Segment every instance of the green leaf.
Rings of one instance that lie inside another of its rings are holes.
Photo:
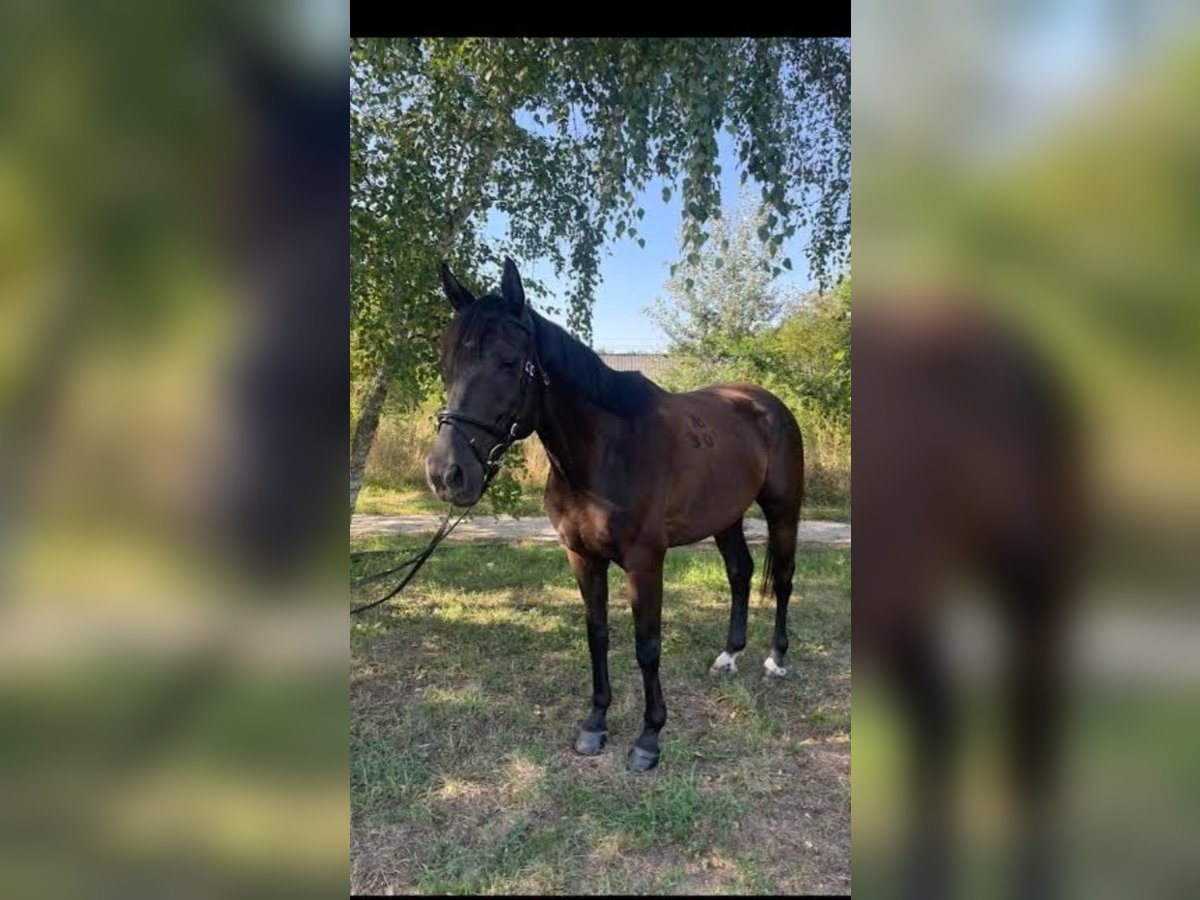
[[[790,258],[785,258],[782,263],[784,268],[790,271],[793,267]]]
[[[663,187],[662,192],[663,202],[669,202],[671,197],[671,187]]]
[[[645,246],[645,239],[643,238],[638,238],[637,241],[639,245],[639,247],[644,248]]]

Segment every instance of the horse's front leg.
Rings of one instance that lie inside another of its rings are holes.
[[[567,549],[568,560],[578,583],[585,606],[588,645],[591,659],[593,688],[591,711],[583,723],[574,743],[575,752],[585,755],[598,755],[606,743],[607,731],[606,718],[611,699],[607,660],[609,642],[607,617],[608,613],[608,583],[607,574],[609,560],[581,555]]]
[[[660,757],[659,734],[666,721],[666,709],[659,677],[659,668],[661,648],[661,607],[663,587],[663,554],[659,553],[645,564],[627,569],[631,606],[634,619],[636,640],[636,657],[642,672],[646,704],[643,729],[636,741],[629,758],[630,771],[636,773],[648,771],[656,766]]]

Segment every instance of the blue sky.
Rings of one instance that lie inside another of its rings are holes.
[[[661,195],[665,180],[655,177],[637,199],[637,204],[645,209],[645,217],[638,225],[638,237],[645,238],[645,248],[639,247],[636,240],[625,236],[601,250],[600,281],[593,310],[593,347],[622,352],[666,350],[667,338],[644,312],[656,295],[665,297],[670,264],[679,260],[678,232],[681,222],[682,202],[678,185],[672,185],[671,201],[664,203]],[[736,209],[740,194],[740,170],[733,138],[721,131],[718,141],[722,206],[727,216]],[[804,251],[809,238],[809,229],[799,229],[793,239],[784,243],[784,254],[790,256],[794,269],[779,276],[780,284],[792,284],[803,290],[813,285]],[[544,281],[560,306],[566,294],[567,280],[555,277],[553,263],[546,261],[524,261],[514,256],[520,269]],[[503,238],[503,214],[493,214],[488,230],[494,237]],[[753,179],[747,180],[755,198],[760,191]],[[565,316],[548,314],[549,318],[562,322]]]

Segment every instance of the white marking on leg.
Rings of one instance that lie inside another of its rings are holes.
[[[709,671],[718,672],[724,671],[732,674],[737,672],[736,661],[736,653],[733,654],[723,651],[717,658]]]
[[[767,674],[779,677],[784,677],[787,671],[786,667],[779,666],[770,655],[764,662],[764,667],[766,670]]]

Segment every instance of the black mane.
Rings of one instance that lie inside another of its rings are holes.
[[[578,391],[584,398],[609,412],[622,416],[631,416],[639,414],[647,409],[661,389],[639,372],[618,372],[606,366],[597,354],[558,325],[532,311],[538,338],[538,349],[540,360],[550,375],[552,391],[555,381],[564,383]]]
[[[605,365],[597,354],[556,324],[531,310],[538,341],[538,355],[551,379],[551,390],[556,382],[573,388],[587,400],[607,411],[622,416],[632,416],[643,412],[662,389],[638,372],[616,372]],[[498,295],[490,294],[476,300],[459,313],[445,336],[442,351],[444,365],[467,353],[476,358],[487,347],[489,334],[507,318],[516,317],[507,300]],[[469,342],[473,350],[465,349]]]

